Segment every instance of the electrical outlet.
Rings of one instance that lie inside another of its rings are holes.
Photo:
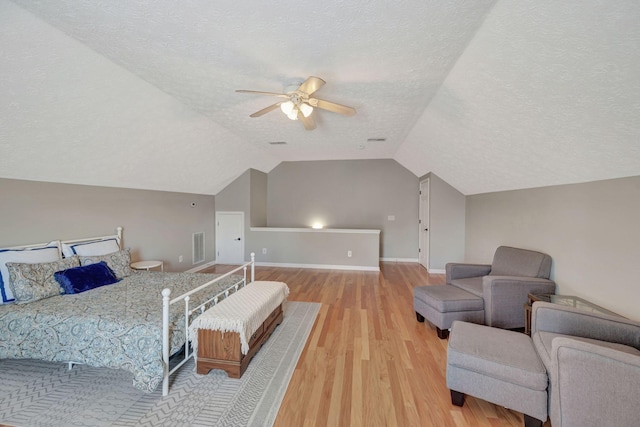
[[[178,262],[181,263],[182,263],[184,258],[183,257],[181,254],[178,259]]]
[[[348,258],[349,257],[352,257],[352,252],[350,249],[347,253]]]
[[[267,254],[267,248],[262,248],[262,254]]]

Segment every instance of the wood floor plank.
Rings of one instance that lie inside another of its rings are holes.
[[[418,323],[413,308],[413,289],[418,286],[444,284],[444,275],[430,274],[417,263],[382,262],[380,273],[374,272],[265,267],[256,267],[257,280],[275,280],[287,283],[290,289],[289,300],[322,303],[320,311],[285,395],[275,423],[275,427],[310,426],[448,426],[455,427],[478,426],[507,427],[523,426],[522,414],[468,396],[462,408],[452,406],[446,383],[446,361],[447,341],[437,338],[435,328],[427,322]],[[206,271],[223,273],[232,267],[215,266]]]
[[[331,386],[330,397],[330,403],[327,418],[326,426],[337,426],[340,422],[341,406],[342,402],[341,402],[343,391],[343,380],[345,373],[345,359],[346,355],[337,355],[335,362],[336,366],[335,367],[333,379]]]
[[[354,337],[353,353],[353,357],[351,366],[347,366],[347,371],[352,378],[352,394],[351,399],[352,403],[350,425],[355,426],[360,426],[364,425],[363,412],[363,403],[365,400],[363,394],[363,374],[361,352],[361,348]]]
[[[362,350],[362,356],[363,360],[370,360],[369,335],[369,324],[367,310],[361,309],[357,311],[359,311],[360,317],[360,325],[361,329],[360,333]]]

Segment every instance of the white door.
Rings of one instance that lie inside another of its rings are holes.
[[[221,264],[240,264],[244,263],[244,212],[216,212],[216,263]]]
[[[419,244],[420,248],[419,253],[419,261],[428,271],[429,267],[429,178],[420,182],[419,218]]]

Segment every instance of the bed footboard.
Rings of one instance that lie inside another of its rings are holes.
[[[251,261],[242,265],[231,271],[190,291],[171,299],[171,290],[167,288],[162,291],[163,307],[162,322],[163,320],[162,352],[163,364],[164,370],[162,395],[167,396],[169,389],[169,380],[170,376],[186,363],[194,355],[189,350],[189,333],[190,319],[193,313],[200,311],[201,313],[216,304],[221,300],[229,296],[232,290],[235,291],[251,283],[255,280],[255,254],[251,252]],[[169,316],[171,305],[184,303],[185,321],[185,349],[183,359],[172,369],[170,369],[169,361],[170,357],[170,335]],[[205,289],[225,278],[242,270],[243,272],[243,278],[223,291],[208,299],[196,307],[189,307],[190,296],[195,293]],[[250,266],[250,280],[247,280],[247,270]]]

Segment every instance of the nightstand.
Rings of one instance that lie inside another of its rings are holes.
[[[135,262],[131,264],[131,268],[132,268],[136,270],[144,270],[148,271],[151,269],[155,268],[160,267],[160,271],[163,271],[163,261],[159,261],[154,260],[150,261],[141,261]]]

